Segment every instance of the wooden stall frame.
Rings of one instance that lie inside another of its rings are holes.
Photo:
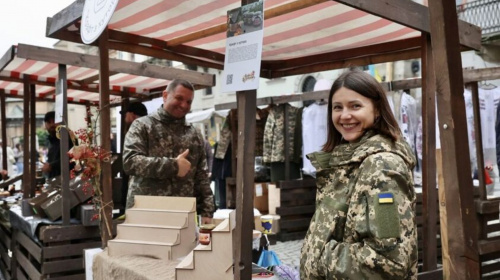
[[[445,277],[453,277],[453,279],[465,279],[466,272],[472,278],[477,277],[479,269],[474,237],[474,230],[465,229],[463,225],[474,220],[471,209],[473,197],[469,195],[470,190],[465,186],[471,179],[456,171],[463,167],[462,159],[467,157],[459,151],[463,143],[459,143],[460,129],[463,129],[464,115],[451,103],[460,105],[460,101],[451,100],[450,93],[455,86],[450,84],[450,77],[461,79],[460,59],[459,54],[460,44],[476,49],[480,49],[480,32],[472,25],[457,20],[455,8],[451,3],[432,2],[430,9],[410,1],[384,0],[373,1],[343,0],[338,2],[416,29],[428,34],[433,38],[431,42],[437,59],[435,72],[438,93],[437,100],[445,109],[440,112],[440,121],[447,126],[442,125],[441,142],[449,145],[443,152],[445,169],[443,190],[445,190],[447,198],[461,202],[459,209],[451,209],[451,205],[445,203],[441,209],[445,213],[442,218],[445,229],[454,232],[454,236],[447,235],[450,247],[446,247],[446,253],[450,261],[443,270]],[[417,57],[422,54],[416,50],[421,47],[421,40],[417,42],[409,41],[404,54],[394,49],[390,53],[378,54],[373,53],[389,46],[368,47],[364,57],[351,58],[345,51],[342,56],[333,52],[306,58],[293,59],[277,63],[263,62],[261,76],[267,78],[273,78],[345,67],[346,63],[363,64],[371,64]],[[181,61],[221,69],[222,56],[217,53],[204,52],[201,57],[205,56],[216,63],[183,56],[194,52],[191,46],[180,50],[180,45],[171,45],[159,40],[132,35],[110,30],[109,35],[110,40],[131,42],[130,45],[114,42],[110,43],[111,48]],[[47,31],[48,36],[73,41],[80,40],[63,28],[79,20],[82,7],[81,3],[76,2],[56,17],[49,20]],[[242,255],[251,255],[244,247],[235,251],[237,261],[242,259]],[[146,42],[158,46],[158,49],[141,47],[137,42]],[[218,32],[214,30],[203,30],[207,33],[196,38],[205,37]],[[244,180],[237,180],[238,188],[244,190]],[[250,242],[242,230],[242,244]],[[252,129],[249,125],[248,130],[242,131],[243,137],[239,136],[241,140]],[[237,262],[240,270],[250,265]],[[249,159],[237,158],[242,164],[246,163]],[[243,200],[239,200],[239,205],[249,207]],[[190,35],[186,35],[178,41],[183,42]],[[330,57],[339,57],[338,61],[331,61]],[[242,178],[249,178],[248,174],[242,175],[236,174]],[[272,13],[265,18],[271,18]],[[444,22],[444,28],[439,29]],[[360,53],[359,49],[353,53]],[[457,177],[461,178],[457,184]],[[235,278],[239,279],[239,272]],[[238,149],[243,149],[242,144]],[[446,50],[450,53],[448,57]]]

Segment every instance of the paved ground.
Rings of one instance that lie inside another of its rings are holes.
[[[303,240],[297,240],[295,241],[290,241],[282,242],[278,241],[275,245],[270,245],[269,249],[274,251],[278,256],[283,264],[287,265],[296,269],[299,270],[300,262],[300,251],[302,247]]]

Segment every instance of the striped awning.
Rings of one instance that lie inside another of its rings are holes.
[[[294,58],[387,42],[420,36],[420,32],[404,26],[333,1],[301,1],[311,2],[311,6],[265,20],[262,60],[278,60]],[[118,3],[117,8],[109,24],[109,28],[115,30],[169,42],[192,33],[225,23],[227,11],[241,6],[241,1],[225,0],[200,1],[196,0],[180,1],[167,1],[153,0],[143,1],[123,0]],[[186,42],[186,45],[224,54],[226,41],[226,32],[220,32],[214,35]],[[285,0],[265,1],[265,10],[272,10],[297,1]]]
[[[358,1],[354,0],[266,0],[264,4],[264,32],[261,77],[272,78],[343,68],[349,64],[364,65],[408,59],[421,57],[421,32],[430,32],[428,8],[412,1],[389,0]],[[108,26],[109,48],[171,60],[179,61],[187,64],[218,69],[223,69],[224,64],[227,24],[227,11],[240,7],[241,0],[189,0],[179,1],[157,0],[120,0]],[[46,33],[49,37],[81,43],[79,32],[81,26],[80,21],[84,5],[83,1],[77,1],[52,17]],[[480,48],[480,28],[459,21],[461,34],[460,41],[466,48]]]
[[[0,61],[0,92],[5,93],[7,97],[24,97],[25,78],[31,84],[35,84],[35,95],[38,100],[54,101],[56,93],[56,84],[58,77],[58,68],[60,63],[67,66],[66,71],[68,103],[97,103],[99,99],[99,72],[97,64],[93,62],[98,60],[97,56],[79,54],[70,52],[25,45],[14,46],[4,55]],[[213,86],[210,82],[214,78],[196,79],[200,74],[185,70],[156,66],[149,66],[148,71],[140,71],[145,68],[139,63],[115,60],[110,60],[111,68],[113,68],[113,63],[120,63],[119,68],[130,73],[111,72],[109,80],[110,86],[110,102],[119,103],[124,95],[145,100],[156,97],[168,84],[174,76],[186,73],[192,77],[193,84],[198,88]],[[167,71],[175,73],[169,75],[165,74],[162,78],[158,78],[158,72]],[[151,76],[147,76],[137,74],[148,72]],[[129,70],[122,65],[129,66]],[[203,76],[212,76],[207,74]],[[71,65],[73,61],[75,65]]]

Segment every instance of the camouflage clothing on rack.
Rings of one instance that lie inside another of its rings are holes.
[[[220,139],[217,148],[215,152],[215,158],[220,159],[224,159],[227,152],[228,148],[231,143],[232,139],[232,123],[236,124],[235,131],[238,131],[238,118],[237,120],[238,113],[237,109],[231,109],[224,123],[220,133]],[[256,111],[255,146],[254,156],[263,156],[263,138],[264,130],[267,119],[269,112],[268,108],[261,109],[257,108]],[[234,151],[237,151],[237,141],[235,141],[234,146]]]
[[[316,211],[311,221],[301,253],[301,279],[313,280],[320,279],[416,279],[417,271],[417,231],[415,219],[415,205],[416,197],[413,186],[412,171],[415,161],[414,156],[406,142],[400,140],[395,143],[385,137],[369,131],[356,143],[338,145],[332,153],[319,152],[308,155],[317,170],[317,186]]]
[[[204,140],[200,133],[191,125],[185,123],[185,118],[177,119],[170,116],[161,106],[155,113],[135,120],[126,134],[123,155],[123,163],[125,172],[130,175],[129,188],[127,202],[127,208],[133,207],[135,195],[171,196],[196,197],[198,214],[207,217],[211,217],[214,211],[214,201],[208,176],[206,156],[204,146]],[[178,169],[176,157],[189,148],[188,160],[191,164],[191,170],[183,178],[177,177]]]
[[[285,133],[287,133],[289,138],[289,161],[300,162],[301,154],[301,150],[297,151],[295,141],[301,141],[301,136],[296,140],[296,126],[301,126],[301,116],[299,119],[298,114],[300,109],[289,104],[281,104],[271,108],[264,130],[263,157],[263,161],[267,163],[276,162],[285,162]],[[285,109],[288,116],[288,124],[287,131],[285,131]],[[297,145],[300,147],[303,145]]]

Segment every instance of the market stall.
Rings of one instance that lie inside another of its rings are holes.
[[[441,142],[447,144],[443,150],[444,188],[447,199],[463,202],[453,210],[451,203],[443,204],[441,234],[445,243],[446,256],[450,256],[445,265],[445,271],[460,279],[466,266],[476,277],[479,272],[477,251],[473,229],[463,226],[474,221],[474,216],[461,213],[471,213],[472,200],[470,180],[457,170],[469,170],[464,162],[468,162],[467,153],[463,153],[460,131],[464,129],[461,98],[452,98],[454,85],[450,85],[450,77],[461,77],[460,47],[480,49],[480,32],[478,28],[461,21],[456,21],[455,7],[448,3],[432,3],[431,9],[411,1],[384,0],[376,1],[275,1],[266,5],[264,14],[265,28],[261,77],[269,79],[292,75],[342,68],[350,64],[362,65],[422,57],[424,64],[423,86],[426,99],[424,110],[426,132],[435,131],[435,99],[442,110],[439,118],[446,126],[441,134]],[[120,2],[108,26],[105,40],[108,48],[148,55],[216,69],[223,69],[226,22],[225,11],[253,1],[212,1],[200,6],[192,1],[185,1],[179,6],[173,3],[146,1],[139,5],[131,2]],[[250,274],[251,252],[251,226],[243,220],[251,216],[252,200],[243,198],[252,197],[253,175],[253,154],[255,125],[256,91],[237,92],[238,121],[241,132],[238,136],[237,167],[237,223],[235,244],[239,244],[234,251],[235,264],[235,279],[248,278]],[[52,18],[47,29],[47,36],[80,43],[78,33],[83,2],[76,2]],[[432,210],[437,198],[425,192],[435,186],[436,164],[426,157],[423,211]],[[426,155],[435,148],[431,132],[424,142]],[[426,277],[442,275],[433,261],[422,270],[434,272]],[[449,25],[443,30],[437,29],[445,22]],[[200,20],[200,13],[208,20]],[[435,68],[430,61],[436,61]],[[473,240],[469,244],[463,240]],[[449,56],[444,53],[447,49]]]
[[[181,76],[188,78],[199,88],[213,85],[213,77],[208,74],[151,65],[147,67],[139,63],[111,59],[110,64],[111,71],[109,89],[114,98],[108,105],[102,106],[99,91],[103,86],[99,83],[98,56],[93,56],[20,44],[8,50],[1,60],[0,69],[0,93],[2,97],[22,98],[24,103],[25,168],[22,184],[22,192],[9,198],[9,203],[3,201],[2,215],[3,219],[0,235],[0,253],[2,257],[0,268],[7,279],[42,279],[47,277],[65,279],[72,277],[79,279],[84,277],[83,266],[83,249],[101,245],[102,232],[95,224],[88,226],[80,220],[75,221],[70,215],[70,208],[85,201],[75,201],[76,197],[69,187],[70,183],[68,174],[63,174],[61,181],[56,184],[63,186],[58,201],[60,207],[51,207],[49,214],[59,211],[59,216],[48,215],[48,219],[33,214],[33,206],[29,203],[35,198],[36,182],[35,162],[39,159],[35,157],[35,101],[55,102],[57,94],[64,92],[63,106],[65,109],[68,103],[81,104],[87,107],[100,106],[100,112],[109,111],[110,107],[126,104],[130,98],[141,100],[148,100],[158,96],[157,92],[151,92],[150,87],[161,88],[166,86],[171,79]],[[103,177],[111,182],[112,178],[117,172],[104,172]],[[101,138],[102,143],[109,140],[109,119],[107,137]],[[8,249],[13,252],[12,257],[8,257]],[[101,137],[105,134],[101,123]],[[63,113],[67,118],[67,110]],[[68,149],[62,144],[62,149]],[[4,120],[1,125],[5,127]],[[19,204],[21,198],[23,203]],[[62,220],[57,219],[62,216]]]

